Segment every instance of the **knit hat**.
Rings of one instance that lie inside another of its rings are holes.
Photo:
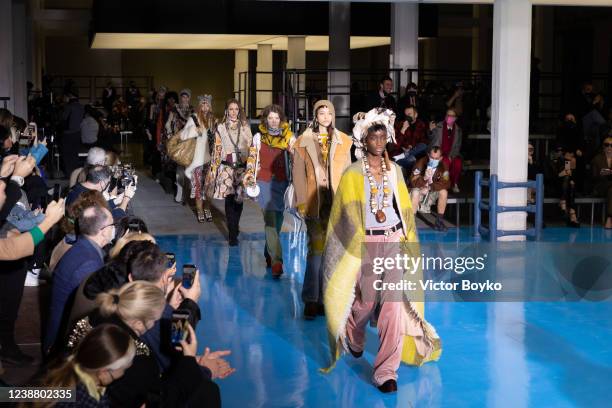
[[[181,90],[179,94],[179,96],[186,95],[190,98],[191,98],[191,90],[186,88],[182,90]]]
[[[313,111],[314,119],[316,119],[316,115],[317,109],[323,106],[327,107],[329,110],[332,116],[332,126],[336,127],[335,126],[335,110],[334,106],[331,101],[327,100],[319,100],[314,104]]]
[[[199,104],[208,103],[211,107],[212,105],[212,95],[206,94],[202,95],[200,95],[197,97],[198,101]]]

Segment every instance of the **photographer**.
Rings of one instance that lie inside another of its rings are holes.
[[[87,191],[93,190],[98,191],[104,194],[112,211],[114,220],[118,220],[126,216],[126,212],[129,202],[135,196],[137,179],[136,176],[127,176],[121,180],[126,182],[126,186],[124,192],[118,196],[116,195],[119,185],[117,178],[122,176],[116,173],[113,175],[110,168],[106,166],[94,165],[96,166],[89,166],[86,170],[86,181],[82,183],[78,183],[71,189],[66,198],[66,204],[69,206],[76,200],[78,196]],[[115,185],[111,185],[114,181]]]

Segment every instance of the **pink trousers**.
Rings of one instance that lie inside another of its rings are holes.
[[[390,379],[397,380],[397,370],[401,362],[401,356],[403,344],[402,321],[402,302],[382,302],[377,322],[377,328],[380,343],[374,364],[373,382],[377,387]],[[347,323],[347,341],[353,351],[358,352],[363,351],[365,346],[366,327],[376,309],[376,302],[363,300],[357,284],[355,299]],[[366,236],[365,241],[370,243],[375,242],[383,243],[390,242],[399,242],[402,233],[401,229],[388,236],[380,235]]]

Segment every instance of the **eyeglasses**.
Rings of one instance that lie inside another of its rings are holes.
[[[604,143],[603,146],[606,147],[612,147],[612,143]]]

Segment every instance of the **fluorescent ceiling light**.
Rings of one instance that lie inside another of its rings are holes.
[[[207,49],[213,50],[232,49],[245,49],[256,50],[258,44],[271,44],[274,50],[287,50],[287,36],[271,35],[227,34],[160,34],[138,33],[96,33],[91,47],[95,49],[167,49],[184,50]],[[390,37],[380,37],[350,36],[350,48],[355,49],[386,45],[390,45]],[[306,36],[306,51],[328,51],[329,36]]]

